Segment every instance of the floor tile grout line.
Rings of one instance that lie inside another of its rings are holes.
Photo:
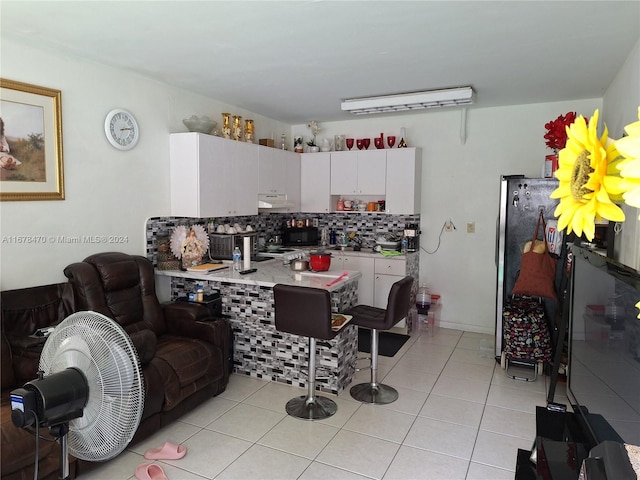
[[[378,439],[385,440],[398,446],[396,451],[386,468],[383,477],[388,471],[403,446],[432,452],[441,455],[453,458],[462,459],[461,457],[433,451],[426,448],[409,446],[405,444],[407,438],[416,421],[420,418],[431,418],[421,416],[420,413],[429,399],[433,394],[433,388],[440,379],[444,377],[455,378],[459,380],[470,380],[468,379],[447,376],[442,372],[451,361],[473,365],[479,365],[474,363],[461,362],[452,358],[457,349],[472,350],[459,345],[465,335],[459,335],[455,344],[447,355],[447,359],[443,366],[437,374],[429,373],[436,375],[436,379],[431,387],[427,392],[416,390],[416,392],[425,393],[426,397],[415,414],[391,409],[391,411],[413,416],[413,420],[400,442],[383,439],[374,435],[370,435],[360,432],[356,432],[345,427],[349,421],[359,411],[363,404],[361,403],[345,420],[340,427],[326,424],[336,429],[324,446],[313,458],[306,457],[290,452],[258,443],[268,434],[285,420],[288,417],[286,415],[254,441],[250,441],[251,446],[235,459],[220,472],[216,474],[213,479],[220,475],[242,456],[247,450],[256,445],[272,450],[298,457],[309,461],[309,465],[302,471],[301,476],[316,462],[336,469],[354,473],[369,478],[374,478],[367,475],[325,463],[318,460],[320,455],[342,430],[356,433]],[[505,468],[478,461],[473,461],[473,454],[477,446],[478,437],[481,430],[480,426],[484,417],[488,403],[489,396],[492,387],[504,387],[514,390],[525,390],[506,385],[494,384],[493,381],[496,369],[495,364],[493,373],[488,383],[489,387],[485,396],[480,419],[480,423],[476,430],[476,435],[470,457],[467,463],[466,475],[468,475],[472,463],[483,465],[506,471],[511,471]],[[198,428],[185,441],[205,430],[210,431],[216,430],[208,430],[207,426],[220,418],[241,404],[272,411],[276,411],[250,404],[245,402],[259,391],[268,386],[270,382],[263,379],[258,379],[266,382],[250,394],[239,400],[226,397],[220,397],[235,404],[216,417],[206,426],[202,426],[187,422],[182,422],[187,425]],[[411,344],[393,363],[383,378],[385,378],[394,371],[400,361],[408,355],[412,355],[412,348],[418,346],[417,337]],[[173,467],[187,471],[199,477],[206,478],[199,474],[172,464]],[[492,432],[497,434],[519,438],[523,438],[512,434],[503,434],[499,432]],[[244,439],[216,431],[219,434],[246,441]],[[470,426],[433,418],[436,420],[462,426]],[[341,400],[349,402],[350,400],[345,397],[340,397]],[[510,409],[517,412],[528,413],[522,410]],[[450,345],[434,343],[434,345],[448,346]],[[497,408],[506,408],[498,405],[492,405]],[[144,457],[138,453],[130,451],[136,455]],[[426,344],[422,344],[419,348],[424,348]]]
[[[398,448],[386,468],[382,478],[384,478],[397,456],[403,446],[405,446],[405,442],[409,434],[415,423],[419,417],[419,412],[423,409],[431,394],[435,385],[440,377],[446,365],[446,364],[451,358],[455,350],[455,346],[447,358],[447,361],[445,363],[432,386],[427,393],[427,395],[411,424],[411,425],[405,434]],[[461,334],[456,344],[456,346],[462,336]],[[418,339],[412,344],[412,348],[414,346]],[[408,349],[403,356],[407,354],[410,349]],[[392,368],[387,375],[394,369]]]

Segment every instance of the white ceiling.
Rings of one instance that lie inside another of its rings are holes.
[[[50,1],[41,2],[1,0],[0,5],[1,36],[127,69],[289,124],[353,118],[340,110],[340,102],[347,98],[469,85],[477,92],[476,105],[481,107],[601,97],[640,36],[640,1],[281,1]]]

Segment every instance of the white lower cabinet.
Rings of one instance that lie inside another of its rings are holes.
[[[331,270],[337,271],[344,270],[353,270],[362,272],[362,276],[359,280],[359,295],[358,304],[370,305],[376,307],[386,309],[389,292],[393,284],[406,276],[406,261],[404,257],[392,258],[379,258],[374,255],[366,256],[348,252],[333,252]],[[400,326],[404,326],[401,322]]]
[[[362,276],[358,281],[359,292],[358,304],[373,305],[374,297],[374,258],[341,254],[333,255],[332,265],[332,269],[341,270],[352,270],[361,272]]]
[[[406,276],[406,260],[398,258],[394,259],[388,258],[376,258],[374,270],[375,274],[374,283],[374,301],[373,306],[380,308],[386,308],[389,293],[392,285]]]
[[[376,258],[374,270],[374,300],[373,305],[374,307],[386,309],[389,293],[393,284],[406,276],[406,260],[403,258]],[[401,328],[406,328],[406,322],[404,319],[395,326]]]

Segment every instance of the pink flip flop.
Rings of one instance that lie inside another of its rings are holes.
[[[141,480],[168,480],[162,467],[156,464],[148,463],[142,463],[136,467],[135,475],[136,479]]]
[[[144,455],[145,458],[149,460],[175,460],[180,459],[185,456],[186,452],[186,447],[169,442],[165,442],[162,446],[152,449],[147,450]]]

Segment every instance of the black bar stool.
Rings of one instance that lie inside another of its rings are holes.
[[[411,291],[414,279],[409,275],[393,284],[388,297],[387,309],[383,309],[366,305],[358,305],[344,313],[353,316],[350,323],[363,327],[371,329],[371,382],[354,385],[350,390],[351,397],[364,403],[377,404],[386,404],[394,402],[398,397],[398,392],[394,388],[384,384],[378,383],[377,377],[378,363],[378,336],[379,330],[388,330],[409,314]]]
[[[337,405],[333,400],[315,394],[316,339],[329,340],[338,334],[331,329],[331,303],[329,291],[323,289],[277,284],[274,288],[275,319],[276,329],[287,333],[309,337],[309,358],[308,391],[307,395],[293,398],[286,403],[286,410],[289,415],[298,418],[310,420],[326,419],[337,412]]]

